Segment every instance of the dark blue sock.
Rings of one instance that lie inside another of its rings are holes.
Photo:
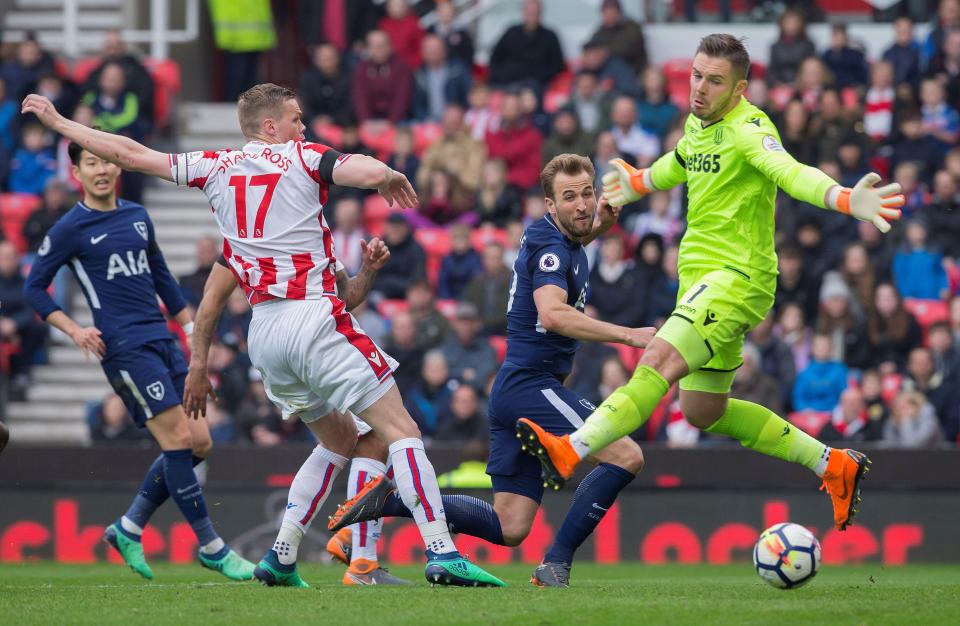
[[[124,515],[139,527],[144,528],[155,511],[170,497],[163,471],[164,463],[164,456],[160,454],[148,470],[137,495]],[[192,464],[194,468],[205,460],[192,454]]]
[[[497,545],[505,545],[499,519],[492,506],[485,501],[471,496],[461,495],[442,495],[442,501],[446,519],[451,532],[460,533],[480,538]],[[413,518],[412,514],[403,503],[398,494],[394,492],[386,500],[382,514],[383,517],[402,517]]]
[[[204,546],[219,537],[213,527],[208,515],[201,487],[193,470],[192,452],[189,448],[180,450],[167,450],[163,452],[164,462],[164,477],[170,495],[195,532],[200,546]]]
[[[635,478],[634,474],[616,465],[601,463],[583,479],[576,491],[572,504],[564,521],[544,559],[545,562],[571,564],[574,552],[588,537],[614,502],[619,492]]]

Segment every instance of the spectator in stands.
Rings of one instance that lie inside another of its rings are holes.
[[[350,312],[357,321],[359,326],[373,341],[379,345],[383,344],[388,332],[388,327],[387,322],[370,304],[368,300],[364,300],[351,310]]]
[[[946,257],[956,260],[960,257],[960,183],[946,170],[940,170],[934,175],[933,196],[932,201],[920,209],[919,215],[929,226],[929,239],[931,247],[942,252]]]
[[[955,296],[950,300],[949,307],[949,322],[955,343],[960,344],[960,296]]]
[[[649,195],[649,210],[638,215],[633,221],[631,231],[634,240],[641,239],[649,233],[654,233],[661,236],[666,245],[671,245],[678,242],[683,226],[676,207],[671,200],[671,192],[665,191],[658,191]]]
[[[582,69],[596,74],[600,82],[600,89],[604,91],[610,91],[616,94],[637,97],[640,93],[640,89],[635,72],[624,60],[612,55],[607,45],[595,40],[589,40],[582,46],[581,63]]]
[[[641,293],[638,273],[634,271],[633,263],[625,258],[625,243],[623,233],[618,229],[607,233],[603,239],[597,260],[592,264],[589,279],[589,300],[596,308],[601,320],[622,326],[631,327],[641,326],[645,310],[644,298],[637,296]]]
[[[932,323],[928,331],[928,338],[929,348],[934,359],[937,371],[942,373],[947,380],[956,381],[956,377],[960,374],[960,347],[954,340],[948,321],[940,321]]]
[[[816,154],[815,137],[809,132],[810,120],[809,113],[801,100],[794,98],[787,103],[781,115],[782,122],[780,126],[781,141],[785,150],[800,162],[807,164],[816,164]]]
[[[850,45],[846,23],[841,22],[832,24],[830,47],[823,53],[822,58],[827,67],[833,75],[836,84],[840,87],[861,87],[866,84],[868,65],[863,51]]]
[[[892,262],[894,251],[892,238],[886,237],[875,228],[867,228],[872,224],[865,222],[858,222],[859,241],[866,251],[869,259],[869,263],[874,272],[875,278],[879,281],[889,281]]]
[[[114,392],[105,397],[101,403],[96,407],[96,411],[90,432],[90,439],[95,442],[136,441],[145,439],[143,431],[138,428],[128,414],[122,399]]]
[[[531,87],[525,86],[519,89],[520,104],[522,116],[529,120],[536,130],[543,136],[549,135],[551,128],[551,116],[547,114],[542,105],[542,100]]]
[[[856,442],[877,441],[882,438],[883,422],[871,420],[863,394],[859,389],[852,387],[843,391],[838,404],[832,411],[830,420],[823,427],[818,434],[817,438],[822,441],[829,442]]]
[[[620,96],[613,103],[611,114],[612,126],[611,131],[615,139],[618,151],[631,156],[637,167],[645,167],[651,164],[660,154],[660,142],[657,136],[644,130],[637,117],[637,111],[635,102],[632,97]]]
[[[305,123],[309,128],[317,124],[335,124],[342,125],[353,121],[354,116],[351,98],[351,84],[349,72],[344,66],[336,46],[329,43],[323,43],[313,49],[311,55],[311,65],[301,77],[299,92]]]
[[[501,159],[490,159],[483,164],[482,177],[482,183],[476,199],[476,210],[482,223],[489,223],[501,228],[510,221],[518,219],[522,214],[522,199],[516,188],[507,182],[507,175],[505,162]]]
[[[954,109],[960,108],[960,30],[951,32],[947,36],[941,53],[932,59],[928,71],[928,76],[937,79],[946,89],[946,101]]]
[[[698,17],[697,4],[696,0],[684,0],[683,4],[684,14],[684,19],[688,22],[694,23],[698,21]],[[720,16],[720,21],[727,23],[732,22],[731,0],[719,0]]]
[[[640,24],[624,16],[619,0],[604,0],[601,4],[601,26],[591,35],[590,40],[597,42],[608,47],[611,54],[627,63],[635,75],[644,71],[647,66],[647,54],[644,35]]]
[[[151,121],[143,115],[139,98],[136,93],[128,88],[123,68],[119,63],[109,62],[104,65],[96,88],[83,95],[82,102],[93,109],[93,125],[103,131],[125,136],[142,142],[149,129]],[[124,170],[121,176],[121,183],[124,198],[133,202],[141,203],[145,178],[143,174],[130,170]]]
[[[96,90],[100,82],[101,74],[109,63],[116,63],[122,68],[128,89],[137,95],[141,118],[147,122],[152,122],[154,113],[154,98],[155,86],[151,74],[135,55],[129,51],[120,31],[112,28],[104,32],[103,46],[101,50],[101,63],[89,75],[83,85],[83,92]]]
[[[236,411],[247,394],[249,386],[249,363],[245,356],[240,355],[239,337],[231,335],[212,341],[208,357],[208,369],[212,383],[222,407],[231,413]]]
[[[542,162],[546,163],[559,154],[568,153],[583,155],[591,155],[593,147],[592,137],[581,129],[576,114],[569,108],[562,108],[554,115],[551,132],[544,143],[542,151]]]
[[[387,219],[384,230],[384,240],[391,252],[391,261],[378,272],[373,289],[383,297],[390,299],[401,299],[405,297],[408,286],[414,281],[423,279],[425,275],[426,256],[422,248],[414,239],[410,225],[402,213],[392,213]]]
[[[238,409],[234,421],[236,427],[245,437],[258,446],[273,446],[289,441],[312,441],[312,436],[296,415],[284,420],[276,406],[267,396],[263,383],[257,370],[251,369],[250,374],[251,380],[248,392]]]
[[[489,63],[491,83],[496,86],[513,86],[523,83],[530,83],[541,94],[551,80],[565,69],[565,62],[562,50],[556,33],[541,24],[542,7],[540,0],[524,0],[522,23],[509,27],[501,37],[492,50]]]
[[[938,140],[943,147],[943,153],[957,142],[960,137],[960,113],[947,103],[945,86],[935,79],[930,78],[922,80],[920,95],[922,106],[922,122],[924,132]]]
[[[483,272],[475,277],[468,285],[463,294],[462,299],[473,304],[479,312],[485,333],[489,335],[503,335],[506,331],[506,308],[512,272],[503,262],[503,248],[499,243],[491,242],[485,246],[483,253]]]
[[[178,277],[178,281],[185,300],[193,307],[198,307],[203,294],[204,287],[215,263],[220,255],[220,252],[217,239],[207,236],[197,239],[195,252],[196,268],[192,273]]]
[[[361,225],[362,209],[360,202],[354,198],[346,197],[337,201],[333,207],[334,225],[332,232],[332,236],[338,260],[342,262],[347,273],[352,276],[358,272],[362,264],[362,253],[361,242],[369,237]]]
[[[807,326],[802,307],[797,302],[788,302],[780,307],[775,333],[786,346],[790,349],[794,364],[794,372],[804,370],[809,362],[812,340],[812,330]]]
[[[0,341],[17,345],[18,349],[10,359],[10,398],[14,400],[22,400],[29,385],[30,368],[37,353],[43,346],[46,334],[44,324],[37,319],[23,294],[24,281],[16,249],[10,242],[0,241],[0,302],[3,306],[0,310]]]
[[[594,72],[581,69],[576,76],[570,102],[568,106],[574,110],[584,131],[593,134],[597,133],[610,126],[610,111],[612,106],[613,94],[600,89],[599,76]]]
[[[893,401],[891,415],[884,426],[883,431],[883,442],[893,448],[919,448],[936,445],[944,441],[934,409],[924,398],[922,394],[914,392],[901,392]]]
[[[613,159],[620,158],[628,159],[630,156],[620,152],[618,148],[616,139],[614,135],[611,131],[604,131],[597,134],[596,145],[594,152],[593,162],[596,174],[596,185],[599,191],[602,187],[602,178],[610,169],[609,161]]]
[[[600,370],[600,376],[596,392],[592,394],[602,399],[607,398],[618,389],[621,388],[629,382],[630,378],[630,373],[626,368],[618,355],[614,354],[606,358],[602,363]]]
[[[820,220],[822,211],[816,208],[816,212],[803,214],[797,219],[796,234],[796,239],[801,252],[804,271],[808,272],[813,282],[819,284],[827,270],[836,265],[837,261],[837,253],[825,245],[822,227]]]
[[[665,279],[663,268],[664,242],[662,237],[655,233],[648,233],[640,239],[635,248],[634,263],[634,271],[637,283],[637,293],[644,294],[643,302],[644,308],[640,323],[645,326],[652,325],[656,319],[652,317],[651,304],[651,298],[646,295],[651,294]]]
[[[66,115],[72,115],[79,98],[76,87],[73,83],[62,78],[54,73],[42,75],[38,80],[34,92],[49,99],[58,111],[62,112]]]
[[[938,8],[936,21],[928,36],[923,48],[924,57],[928,62],[937,56],[938,52],[943,49],[946,40],[950,33],[960,31],[960,0],[940,0]]]
[[[28,253],[37,251],[50,227],[66,213],[72,206],[73,202],[68,187],[62,182],[54,178],[49,178],[44,187],[42,204],[32,212],[23,225],[22,232]]]
[[[905,364],[910,351],[921,344],[922,336],[920,327],[913,315],[904,308],[899,292],[892,284],[882,283],[877,287],[873,308],[868,319],[869,341],[871,348],[871,360],[873,364],[880,367],[882,374],[896,371],[898,365]]]
[[[878,61],[870,68],[870,83],[865,95],[864,129],[866,133],[874,142],[882,143],[892,134],[893,130],[894,111],[896,102],[896,93],[894,87],[894,66],[888,61]]]
[[[542,191],[534,189],[529,189],[525,195],[523,202],[523,218],[525,225],[529,225],[541,219],[546,215],[547,209]]]
[[[15,56],[3,63],[0,74],[6,85],[9,94],[18,104],[29,93],[34,89],[41,76],[55,73],[54,58],[50,53],[42,49],[33,33],[27,33],[26,37],[16,46]]]
[[[476,306],[468,302],[459,302],[451,322],[451,331],[441,348],[450,366],[451,375],[466,385],[474,387],[478,392],[483,390],[491,376],[495,375],[497,368],[497,355],[487,339],[481,335],[483,328]]]
[[[797,411],[808,410],[826,412],[832,411],[838,402],[841,394],[846,387],[848,371],[845,365],[831,357],[834,351],[831,336],[817,332],[813,338],[810,363],[797,377],[793,391],[793,408]]]
[[[378,25],[379,30],[385,32],[389,38],[394,53],[402,59],[409,68],[416,69],[421,65],[421,44],[424,37],[424,32],[415,13],[411,10],[407,0],[386,0],[385,4],[386,14],[380,21]]]
[[[779,390],[779,406],[786,407],[790,405],[791,394],[797,371],[792,350],[774,331],[774,315],[772,311],[751,332],[749,336],[750,343],[757,351],[759,358],[755,365],[766,375],[772,379]],[[774,409],[769,404],[762,405]]]
[[[796,78],[792,88],[784,86],[776,90],[775,93],[789,94],[793,97],[799,98],[809,112],[813,112],[817,110],[819,98],[825,88],[834,85],[833,79],[821,58],[813,56],[803,60],[797,72]]]
[[[414,387],[404,395],[404,406],[416,422],[422,433],[425,437],[432,437],[438,425],[440,413],[449,403],[456,384],[450,378],[448,363],[442,351],[438,350],[430,350],[424,356],[419,378]]]
[[[277,47],[277,40],[270,0],[246,0],[239,2],[232,0],[209,0],[210,17],[214,30],[214,44],[223,53],[222,94],[224,101],[236,102],[241,93],[259,83],[259,66],[262,53]]]
[[[459,104],[453,103],[446,106],[443,113],[442,124],[443,134],[424,151],[420,167],[416,175],[418,189],[425,189],[433,171],[443,171],[455,176],[457,182],[467,191],[475,194],[481,187],[481,180],[484,171],[487,153],[486,145],[472,137],[464,121],[464,108]],[[488,191],[485,185],[480,193]]]
[[[8,92],[5,81],[0,76],[0,185],[5,189],[9,163],[16,147],[16,140],[18,132],[20,104]]]
[[[354,70],[352,98],[357,120],[362,123],[374,120],[384,120],[394,123],[407,118],[410,107],[413,81],[411,67],[401,58],[392,52],[390,40],[385,32],[376,29],[367,35],[367,58],[359,63]]]
[[[918,162],[901,162],[895,167],[893,179],[901,184],[902,193],[905,197],[906,201],[901,210],[903,217],[911,217],[918,213],[932,199],[927,189],[926,183],[922,176],[922,164]]]
[[[437,4],[436,13],[437,21],[428,28],[428,32],[442,38],[446,45],[450,58],[457,60],[468,68],[472,68],[474,61],[474,47],[471,35],[466,29],[458,28],[455,23],[456,7],[453,0],[440,0]]]
[[[826,275],[820,290],[820,315],[816,318],[816,332],[831,337],[832,360],[841,361],[850,368],[861,369],[871,364],[871,350],[862,317],[857,317],[853,310],[853,296],[849,288],[838,273],[833,272]]]
[[[860,139],[862,145],[866,146],[867,140],[857,125],[858,121],[853,119],[844,109],[840,92],[832,87],[824,90],[820,96],[819,103],[819,112],[811,119],[810,132],[816,139],[816,158],[820,161],[835,159],[841,142],[855,136]]]
[[[299,19],[303,41],[308,46],[326,43],[333,44],[342,55],[354,49],[361,47],[368,33],[376,28],[379,20],[383,14],[382,4],[372,0],[314,0],[299,3]]]
[[[758,349],[752,343],[746,342],[742,351],[742,366],[737,370],[729,397],[761,404],[777,414],[784,414],[781,390],[776,379],[764,372],[761,366],[762,358]]]
[[[860,389],[862,393],[866,407],[867,412],[870,420],[877,423],[882,433],[882,428],[889,416],[889,410],[883,396],[883,381],[878,371],[873,369],[868,369],[863,372],[860,383]]]
[[[406,396],[416,383],[419,378],[425,350],[417,344],[416,323],[409,312],[401,311],[393,316],[390,332],[384,344],[385,351],[396,359],[400,364],[399,368],[394,372],[394,378],[402,395]]]
[[[246,340],[250,323],[252,318],[252,311],[245,294],[242,289],[237,289],[229,297],[217,325],[217,336],[226,344],[238,351],[246,352]]]
[[[877,282],[876,276],[865,247],[862,243],[857,242],[847,246],[844,251],[840,271],[840,275],[842,279],[850,289],[855,299],[851,302],[855,313],[859,318],[864,318],[871,307]]]
[[[479,274],[482,270],[482,263],[480,255],[473,249],[470,238],[471,228],[464,224],[454,224],[450,228],[451,251],[441,261],[438,283],[438,297],[442,299],[457,299],[473,277]]]
[[[458,387],[453,391],[448,404],[441,409],[438,418],[438,424],[433,438],[437,441],[465,442],[476,441],[483,441],[488,438],[488,425],[486,416],[482,413],[477,390],[473,386],[465,384]]]
[[[207,409],[205,418],[209,429],[211,438],[214,443],[229,443],[237,441],[239,436],[238,429],[231,414],[225,410],[220,401],[209,401],[207,404]]]
[[[414,73],[415,87],[413,105],[413,118],[422,121],[441,121],[449,104],[466,106],[472,81],[470,68],[459,61],[448,59],[444,40],[435,35],[428,35],[423,39],[422,48],[423,65]]]
[[[420,160],[416,155],[414,151],[414,140],[411,128],[407,126],[401,126],[396,129],[393,150],[386,162],[389,167],[402,173],[416,186],[416,176],[420,166]]]
[[[811,320],[816,318],[820,300],[820,277],[815,275],[805,264],[802,250],[794,243],[787,243],[782,246],[778,253],[778,259],[779,273],[775,300],[778,308],[789,303],[794,303],[800,306],[805,318]]]
[[[922,393],[933,408],[940,424],[941,430],[949,441],[953,441],[957,438],[958,412],[960,408],[960,394],[957,387],[957,380],[946,379],[943,372],[937,370],[934,358],[930,350],[919,346],[911,351],[906,366],[906,376],[903,381],[902,390]]]
[[[785,10],[779,20],[780,33],[777,41],[771,45],[766,78],[768,83],[773,86],[782,85],[789,85],[793,83],[800,65],[804,59],[815,55],[815,45],[806,34],[806,21],[802,13],[794,9]]]
[[[893,278],[902,297],[909,298],[934,300],[945,299],[949,296],[947,276],[943,266],[943,255],[938,251],[931,249],[927,242],[928,235],[927,224],[916,217],[908,223],[906,229],[906,243],[896,254],[893,263]]]
[[[919,177],[923,179],[929,178],[939,165],[942,158],[941,146],[935,138],[924,132],[922,117],[919,111],[913,110],[904,113],[900,120],[899,126],[901,139],[893,145],[893,152],[890,159],[891,170],[895,172],[901,165],[909,163],[918,164]],[[901,179],[894,177],[897,181],[902,183]]]
[[[865,175],[870,171],[863,145],[857,136],[850,136],[841,141],[837,155],[837,162],[840,168],[840,176],[838,180],[842,185],[852,187]],[[847,220],[851,227],[845,229],[853,239],[857,230],[855,221]]]
[[[674,245],[665,248],[662,260],[662,272],[656,275],[654,279],[650,284],[649,299],[645,324],[659,326],[668,317],[675,307],[679,285],[677,264],[678,258],[678,247]]]
[[[883,61],[890,63],[893,69],[894,77],[894,85],[907,84],[913,88],[918,87],[921,75],[922,57],[920,45],[915,41],[913,22],[909,17],[901,16],[895,20],[894,26],[895,34],[895,42],[883,54]]]
[[[678,119],[679,109],[671,100],[667,90],[666,77],[661,67],[651,66],[646,69],[643,74],[643,96],[638,101],[638,112],[643,128],[663,140]]]
[[[421,194],[420,205],[416,213],[408,213],[407,218],[415,228],[435,228],[454,223],[475,225],[480,218],[475,213],[469,210],[472,205],[473,195],[461,186],[452,174],[443,170],[434,170],[428,180],[426,188],[420,190]]]
[[[499,113],[491,108],[491,90],[485,83],[477,82],[471,87],[468,97],[469,108],[464,116],[464,120],[473,138],[480,141],[484,140],[488,132],[495,130],[500,126]]]
[[[485,138],[490,158],[502,158],[507,166],[507,181],[522,190],[534,188],[539,182],[543,138],[530,121],[522,116],[519,95],[515,92],[509,92],[502,95],[500,107],[500,124],[498,130],[488,131]]]
[[[440,346],[446,339],[450,326],[445,316],[438,310],[431,285],[425,280],[418,280],[411,283],[407,289],[406,298],[409,313],[413,317],[416,327],[417,345],[425,350],[429,350]]]
[[[40,196],[42,194],[48,180],[56,174],[56,159],[49,145],[49,135],[43,127],[35,123],[28,123],[23,130],[23,146],[16,149],[10,163],[8,184],[7,189],[12,192],[26,193]]]

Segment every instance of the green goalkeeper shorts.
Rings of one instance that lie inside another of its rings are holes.
[[[733,268],[681,272],[676,308],[656,336],[673,345],[686,360],[690,373],[680,381],[680,389],[713,393],[729,393],[737,368],[743,364],[742,353],[745,335],[764,319],[774,302],[774,291],[767,280],[755,282],[745,274]]]

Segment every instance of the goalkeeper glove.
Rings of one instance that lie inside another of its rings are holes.
[[[901,211],[898,207],[905,205],[905,198],[902,194],[900,184],[893,183],[877,188],[873,187],[882,179],[879,175],[871,172],[862,177],[852,189],[836,187],[831,191],[829,201],[830,208],[846,214],[851,215],[859,220],[872,223],[877,229],[884,233],[888,232],[891,228],[889,221],[899,219]]]
[[[603,193],[610,205],[618,207],[638,200],[654,190],[649,175],[648,169],[637,169],[627,163],[622,159],[615,159],[608,162],[613,168],[602,177]]]

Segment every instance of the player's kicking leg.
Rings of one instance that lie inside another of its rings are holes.
[[[162,453],[149,468],[136,496],[125,514],[104,531],[104,540],[116,549],[133,571],[148,579],[153,579],[153,572],[146,561],[140,538],[146,526],[153,514],[170,496],[164,476],[164,463],[165,457]],[[194,468],[206,459],[212,447],[212,441],[206,419],[187,421],[191,437],[192,447],[191,463]]]
[[[149,419],[146,424],[163,451],[162,456],[162,475],[167,491],[195,532],[199,545],[198,558],[203,566],[221,573],[234,580],[250,580],[253,576],[253,564],[241,557],[229,548],[216,532],[208,515],[201,487],[193,469],[193,441],[187,417],[180,406],[176,405]],[[106,539],[126,558],[136,551],[136,544],[140,544],[142,529],[138,524],[133,528],[117,522],[108,529]],[[139,552],[142,559],[142,548]]]
[[[835,526],[842,531],[850,524],[860,499],[860,483],[869,466],[869,458],[855,450],[833,450],[763,407],[753,403],[727,398],[734,371],[739,364],[744,331],[733,329],[750,328],[761,320],[769,306],[752,306],[760,314],[738,315],[750,302],[737,294],[749,293],[751,288],[732,272],[710,272],[677,299],[684,304],[678,314],[670,317],[647,348],[631,380],[608,397],[577,431],[568,436],[554,436],[530,420],[520,419],[516,430],[529,451],[539,460],[549,483],[557,489],[569,478],[582,459],[603,449],[612,442],[634,431],[644,423],[672,384],[681,380],[681,393],[690,398],[690,392],[719,396],[701,413],[684,411],[690,422],[711,432],[732,436],[745,446],[771,456],[804,465],[820,476],[833,504]],[[700,369],[709,364],[710,371]],[[696,307],[688,305],[696,299]]]

